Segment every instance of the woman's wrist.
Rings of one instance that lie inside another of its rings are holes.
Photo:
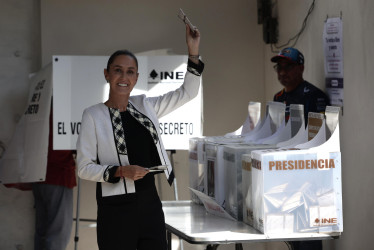
[[[188,58],[189,60],[196,64],[199,64],[200,55],[198,53],[194,54],[189,53]]]
[[[194,59],[199,60],[200,59],[200,55],[198,53],[196,54],[190,54],[188,55],[189,59]]]

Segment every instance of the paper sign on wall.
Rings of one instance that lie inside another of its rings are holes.
[[[324,27],[323,40],[324,47],[325,65],[325,73],[326,89],[329,95],[330,99],[331,105],[336,106],[343,107],[344,94],[343,89],[343,48],[342,22],[341,18],[337,17],[338,18],[328,18],[325,23]]]

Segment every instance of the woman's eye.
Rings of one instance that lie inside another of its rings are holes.
[[[128,73],[127,71],[128,75],[133,75],[134,73],[134,71],[128,71]]]

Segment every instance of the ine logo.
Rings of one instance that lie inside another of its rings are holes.
[[[176,71],[177,72],[171,71],[162,71],[158,72],[154,69],[150,72],[149,77],[149,82],[153,82],[153,83],[161,81],[182,81],[184,78],[184,72],[180,72]]]
[[[150,74],[150,77],[154,80],[158,75],[156,71],[154,70],[152,70]]]
[[[320,218],[322,219],[316,218],[314,222],[315,226],[333,225],[335,225],[337,224],[337,218]]]

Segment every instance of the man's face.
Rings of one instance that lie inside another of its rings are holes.
[[[297,87],[303,80],[302,73],[303,75],[304,66],[293,62],[286,59],[280,59],[274,67],[277,73],[278,77],[278,79],[283,86],[285,87],[286,91],[290,91]]]

